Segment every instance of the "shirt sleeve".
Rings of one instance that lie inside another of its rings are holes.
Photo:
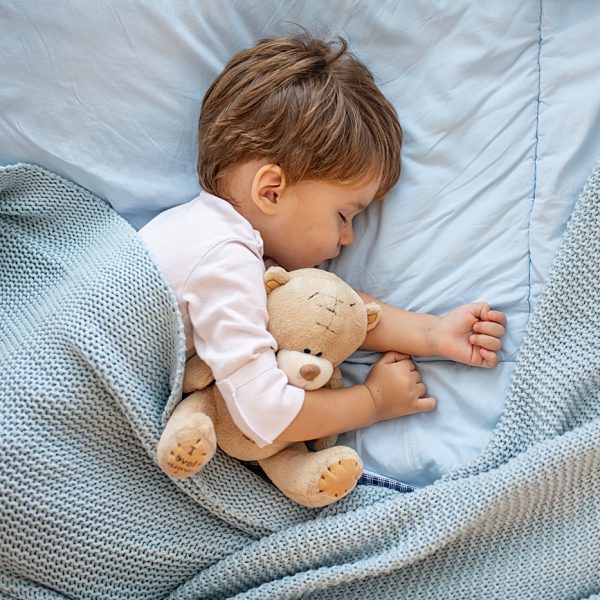
[[[183,288],[182,301],[186,304],[192,327],[196,352],[210,367],[232,417],[239,429],[260,447],[270,444],[285,430],[299,412],[304,400],[304,390],[288,384],[286,375],[277,365],[275,354],[277,348],[276,341],[267,329],[268,318],[266,296],[263,277],[264,269],[262,258],[253,247],[238,240],[223,241],[205,254],[193,269]]]

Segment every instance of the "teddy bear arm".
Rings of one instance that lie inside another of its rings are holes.
[[[333,370],[332,374],[329,380],[325,385],[324,388],[329,389],[339,389],[343,387],[343,377],[340,369],[336,366]]]
[[[196,355],[193,355],[186,363],[184,372],[183,387],[183,393],[186,394],[208,387],[214,380],[214,378],[211,370],[205,362]]]
[[[260,448],[251,440],[242,433],[233,420],[227,408],[225,401],[215,385],[213,389],[216,406],[217,416],[215,423],[215,428],[218,445],[225,453],[237,459],[246,461],[253,460],[259,460],[277,453],[289,445],[287,442],[279,443],[274,443],[262,448]]]

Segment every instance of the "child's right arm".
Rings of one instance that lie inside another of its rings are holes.
[[[300,411],[292,422],[274,441],[283,442],[306,441],[365,427],[377,422],[411,414],[433,410],[437,402],[431,397],[424,397],[426,390],[414,363],[407,355],[389,351],[373,366],[364,384],[335,390],[323,389],[306,392],[304,402]]]

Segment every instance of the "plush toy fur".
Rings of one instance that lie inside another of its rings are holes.
[[[160,466],[167,474],[177,477],[187,477],[199,471],[213,456],[217,443],[225,453],[242,460],[256,460],[270,479],[287,497],[304,506],[322,507],[342,498],[354,488],[362,470],[362,463],[356,452],[349,447],[334,446],[337,436],[314,441],[314,451],[309,451],[305,443],[274,443],[261,449],[241,433],[234,423],[216,386],[209,368],[196,356],[187,362],[184,383],[184,393],[192,392],[180,402],[169,419],[159,443],[157,453]],[[309,390],[325,386],[342,387],[341,375],[337,366],[360,346],[366,335],[379,321],[381,310],[376,303],[365,304],[351,288],[335,275],[318,269],[304,269],[288,272],[279,267],[272,267],[265,274],[265,284],[268,295],[269,329],[278,343],[277,363],[287,375],[291,384]]]

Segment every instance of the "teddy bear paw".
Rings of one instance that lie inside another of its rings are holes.
[[[179,478],[184,478],[192,476],[202,469],[212,458],[216,449],[216,440],[212,424],[204,431],[200,428],[193,428],[182,431],[175,435],[171,441],[166,444],[160,444],[158,453],[159,463],[163,471],[169,475]]]
[[[191,476],[196,473],[211,459],[214,452],[207,440],[201,438],[194,441],[186,443],[179,443],[170,451],[166,463],[167,467],[165,470],[171,475],[182,478]]]
[[[319,492],[331,497],[340,498],[344,496],[354,488],[362,472],[362,468],[358,461],[353,459],[343,459],[327,466],[327,468],[322,474],[318,486]]]

